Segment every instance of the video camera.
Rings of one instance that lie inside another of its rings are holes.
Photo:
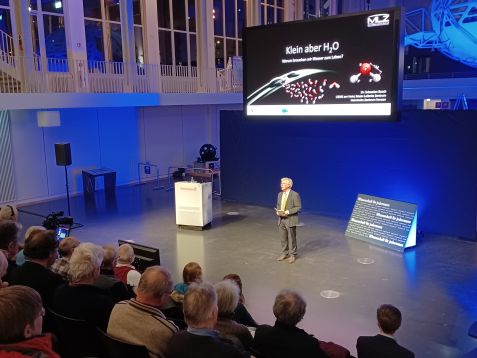
[[[60,212],[52,212],[51,214],[47,215],[46,219],[43,221],[42,226],[49,230],[56,230],[60,225],[65,226],[70,226],[70,228],[73,224],[73,218],[71,217],[64,217],[64,212],[62,211],[58,211]]]

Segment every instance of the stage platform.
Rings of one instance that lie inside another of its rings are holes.
[[[162,264],[170,269],[176,282],[181,281],[182,268],[188,261],[198,261],[203,267],[205,280],[215,283],[228,273],[237,273],[242,277],[247,307],[258,323],[274,324],[272,306],[275,295],[281,288],[290,288],[300,291],[307,301],[307,312],[300,326],[320,339],[340,343],[356,355],[355,343],[358,335],[373,335],[377,333],[375,311],[381,303],[391,303],[400,308],[403,314],[403,324],[397,335],[398,342],[414,351],[417,357],[477,357],[477,339],[467,337],[467,329],[477,318],[477,244],[450,237],[428,234],[418,238],[417,247],[401,254],[344,237],[347,221],[307,212],[305,207],[300,219],[303,225],[298,228],[298,260],[293,264],[275,261],[281,250],[273,207],[276,197],[270,198],[270,207],[259,207],[237,202],[228,202],[216,197],[213,201],[213,221],[210,230],[196,231],[178,229],[175,224],[174,197],[173,191],[153,190],[154,183],[141,185],[118,187],[114,196],[105,196],[102,191],[87,199],[78,195],[71,200],[72,217],[85,226],[71,231],[80,241],[101,244],[114,244],[120,239],[159,247]],[[21,208],[43,214],[66,209],[66,199],[25,206]],[[40,225],[41,218],[26,214],[19,214],[24,230],[31,225]],[[339,293],[337,298],[324,298],[331,293]]]

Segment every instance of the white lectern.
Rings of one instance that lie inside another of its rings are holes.
[[[182,182],[175,182],[175,196],[176,218],[176,225],[186,228],[201,230],[212,221],[212,182],[207,182],[203,183],[182,181]]]

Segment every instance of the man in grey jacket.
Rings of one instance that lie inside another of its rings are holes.
[[[296,231],[296,227],[298,223],[298,213],[301,209],[302,206],[300,196],[297,192],[291,190],[293,183],[292,179],[286,177],[281,179],[281,191],[278,195],[276,209],[277,216],[279,217],[278,221],[279,233],[281,241],[282,251],[281,255],[276,260],[281,261],[287,259],[289,263],[295,263],[297,252]]]

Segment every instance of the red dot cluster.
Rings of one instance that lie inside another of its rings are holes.
[[[324,97],[327,84],[327,79],[325,78],[321,83],[317,80],[308,79],[308,81],[303,81],[287,84],[283,86],[287,94],[289,94],[290,98],[296,98],[300,100],[300,103],[310,104],[315,104],[317,100],[320,100]],[[334,87],[339,88],[339,83],[333,82],[329,87],[330,88]]]

